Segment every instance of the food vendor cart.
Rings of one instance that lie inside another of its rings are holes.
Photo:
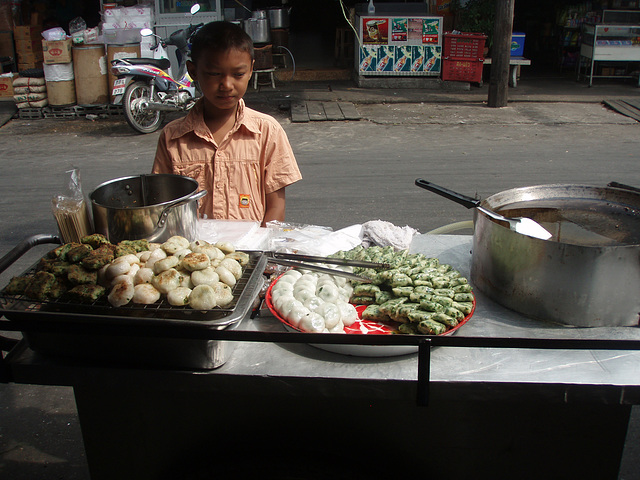
[[[383,336],[291,333],[262,307],[246,317],[235,330],[173,331],[179,337],[201,336],[234,342],[236,348],[223,365],[213,370],[153,368],[103,361],[92,362],[41,356],[22,341],[8,353],[3,363],[8,382],[73,386],[91,478],[199,478],[215,474],[220,478],[243,478],[250,474],[265,478],[373,478],[401,477],[418,473],[435,478],[466,478],[486,471],[497,477],[539,478],[553,468],[553,477],[617,478],[631,407],[640,402],[640,330],[636,327],[576,328],[538,322],[506,309],[476,292],[476,309],[470,320],[452,336],[387,335]],[[464,235],[417,235],[410,250],[441,259],[468,276],[472,237]],[[147,329],[145,335],[163,335],[163,330]],[[121,326],[117,333],[131,336],[132,330]],[[2,319],[2,329],[14,329],[10,321]],[[341,348],[342,354],[326,350],[329,345]]]

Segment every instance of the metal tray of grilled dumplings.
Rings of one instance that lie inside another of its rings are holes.
[[[267,259],[261,252],[249,252],[250,260],[233,290],[234,300],[228,307],[199,312],[188,307],[174,307],[164,301],[151,305],[129,305],[118,308],[111,307],[106,301],[99,301],[92,304],[77,304],[66,301],[35,301],[22,296],[0,294],[0,312],[12,325],[13,329],[21,331],[29,347],[38,353],[72,359],[106,363],[110,365],[120,364],[170,368],[209,369],[217,368],[227,361],[235,342],[206,339],[206,332],[212,330],[235,330],[252,309],[264,284],[263,274]],[[36,264],[24,273],[35,270]],[[198,333],[204,333],[200,339]]]

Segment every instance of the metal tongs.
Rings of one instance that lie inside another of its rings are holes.
[[[365,283],[372,283],[372,279],[341,270],[315,265],[315,263],[322,263],[346,266],[379,269],[388,269],[392,267],[388,264],[357,260],[345,259],[279,252],[269,251],[263,253],[268,257],[268,261],[276,264],[310,270],[348,278],[354,280]]]

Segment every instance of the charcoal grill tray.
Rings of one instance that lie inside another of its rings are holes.
[[[35,326],[43,327],[48,323],[69,326],[73,324],[90,324],[97,327],[114,326],[121,327],[166,327],[171,330],[178,328],[190,328],[223,329],[236,322],[247,314],[261,285],[261,279],[267,260],[263,253],[258,251],[250,251],[249,262],[243,269],[243,274],[233,289],[234,301],[225,308],[218,307],[205,311],[198,311],[186,306],[172,306],[165,299],[150,305],[131,304],[118,308],[111,306],[105,298],[92,303],[78,303],[63,299],[47,301],[37,301],[22,295],[9,295],[0,290],[0,313],[13,322],[21,329],[30,329]],[[36,271],[38,261],[32,266],[22,274],[27,275]]]
[[[91,304],[81,304],[64,301],[39,302],[22,296],[7,295],[0,292],[0,313],[11,328],[22,333],[29,347],[37,353],[73,360],[87,361],[107,366],[139,366],[204,370],[218,368],[228,360],[237,342],[206,338],[214,331],[237,329],[250,311],[262,285],[262,275],[268,259],[261,251],[248,252],[250,260],[233,290],[235,302],[226,308],[216,308],[202,312],[186,307],[171,306],[166,300],[152,305],[129,305],[115,309],[105,299]],[[39,235],[27,239],[0,260],[0,272],[33,246],[58,240],[55,236]],[[23,273],[27,274],[36,269],[37,263]]]

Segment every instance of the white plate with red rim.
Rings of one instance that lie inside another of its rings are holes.
[[[335,353],[354,356],[371,357],[388,357],[406,355],[418,352],[418,347],[413,345],[361,345],[339,344],[312,344],[314,347]],[[389,335],[399,333],[390,326],[382,323],[360,318],[366,306],[360,304],[355,308],[358,312],[358,319],[350,326],[344,329],[346,334]],[[272,289],[279,279],[278,277],[269,287],[266,293],[265,300],[267,306],[273,315],[280,320],[286,329],[292,332],[300,332],[304,333],[304,331],[292,325],[282,317],[273,305],[271,293]],[[466,316],[454,327],[441,334],[445,336],[455,333],[460,327],[468,322],[475,310],[476,303],[474,298],[472,312]]]

